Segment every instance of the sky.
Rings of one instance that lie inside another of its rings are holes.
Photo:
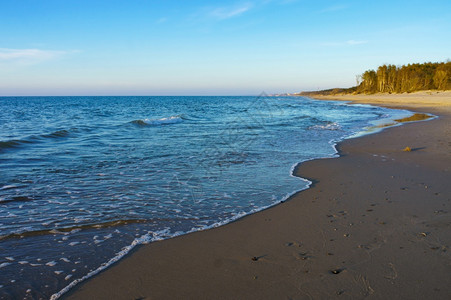
[[[304,1],[289,0],[209,1],[192,0],[188,1],[48,0],[0,0],[0,96],[101,95],[257,95],[263,92],[270,93],[296,92],[337,87],[349,87],[356,84],[356,75],[385,63],[398,65],[431,61],[446,61],[451,58],[451,1],[394,1]]]

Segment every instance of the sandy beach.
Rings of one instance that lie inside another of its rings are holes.
[[[344,141],[338,145],[340,158],[309,161],[296,168],[295,174],[313,181],[312,187],[295,195],[284,203],[221,227],[141,246],[107,270],[80,284],[62,297],[66,299],[332,299],[450,299],[451,295],[451,141],[451,92],[423,92],[401,95],[342,95],[323,98],[411,109],[413,111],[431,113],[440,117],[429,121],[407,123],[378,133]],[[412,151],[402,151],[408,146]]]
[[[381,93],[368,95],[362,94],[350,95],[352,94],[342,94],[330,96],[324,96],[316,95],[315,99],[352,101],[358,103],[365,103],[384,106],[387,107],[400,107],[408,109],[419,108],[431,108],[433,109],[442,108],[446,109],[451,107],[451,91],[423,91],[419,92],[398,94]]]

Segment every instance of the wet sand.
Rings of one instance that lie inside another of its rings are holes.
[[[79,285],[64,297],[68,299],[331,299],[451,299],[451,95],[431,102],[420,97],[403,100],[389,95],[384,98],[344,99],[395,107],[409,108],[414,111],[434,113],[440,117],[434,120],[411,123],[387,129],[379,133],[345,141],[338,146],[340,158],[309,161],[296,168],[295,174],[313,180],[313,187],[297,194],[284,203],[221,227],[139,247],[125,258],[97,276]],[[411,151],[402,151],[409,146]]]

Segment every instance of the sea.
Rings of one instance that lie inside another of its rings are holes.
[[[292,195],[309,187],[310,181],[293,175],[296,165],[308,160],[338,156],[335,145],[342,140],[374,131],[375,124],[412,115],[408,111],[334,101],[319,101],[304,97],[278,97],[262,94],[258,96],[223,96],[75,97],[0,97],[0,299],[56,299],[80,282],[96,274],[119,260],[136,246],[218,226],[285,201]]]

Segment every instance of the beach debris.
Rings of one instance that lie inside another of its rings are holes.
[[[366,245],[361,244],[357,246],[359,247],[357,248],[369,250],[370,248],[370,247]]]
[[[302,260],[306,260],[312,257],[307,254],[309,253],[299,253],[299,255],[298,259]]]
[[[390,280],[394,280],[398,277],[398,273],[396,269],[394,264],[393,263],[389,263],[390,271],[389,270],[390,274],[383,277]]]
[[[347,234],[342,235],[345,237],[349,237],[351,235],[347,233]]]
[[[424,237],[428,236],[427,235],[427,233],[423,232],[422,232],[418,234],[421,236]]]
[[[329,271],[331,274],[336,274],[334,275],[341,273],[344,269],[339,268],[337,269],[333,269]]]
[[[411,148],[407,146],[407,147],[402,150],[405,152],[411,152]]]

